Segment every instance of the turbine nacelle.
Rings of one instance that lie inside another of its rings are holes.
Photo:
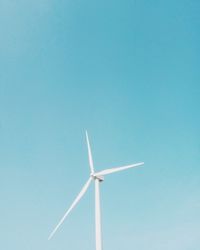
[[[100,182],[104,181],[104,176],[102,175],[98,175],[94,173],[91,173],[90,176],[91,176],[93,180],[97,180],[96,179],[100,181]]]

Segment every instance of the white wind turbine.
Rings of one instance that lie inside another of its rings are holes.
[[[100,199],[100,195],[99,184],[104,180],[104,176],[110,174],[120,171],[126,170],[127,169],[136,167],[140,166],[144,164],[144,162],[142,162],[125,166],[123,166],[115,168],[108,169],[98,172],[94,172],[94,169],[92,156],[90,144],[87,132],[86,130],[86,136],[88,151],[89,162],[90,170],[91,171],[90,176],[88,180],[70,207],[66,212],[60,221],[49,236],[48,240],[50,240],[64,221],[68,215],[77,204],[86,192],[90,185],[93,180],[95,183],[95,217],[96,237],[96,250],[102,250],[101,220]]]

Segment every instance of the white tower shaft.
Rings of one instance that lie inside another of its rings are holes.
[[[102,250],[102,240],[101,223],[101,216],[100,199],[100,191],[99,184],[100,186],[100,181],[99,179],[95,179],[95,217],[96,233],[96,250]]]

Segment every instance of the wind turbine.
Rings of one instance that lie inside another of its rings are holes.
[[[94,167],[91,149],[87,131],[86,132],[86,137],[88,152],[89,163],[90,169],[90,176],[88,180],[81,190],[80,192],[70,207],[66,212],[60,221],[51,233],[48,239],[49,240],[50,240],[64,221],[69,214],[78,203],[83,196],[85,194],[91,183],[93,180],[95,183],[95,217],[96,237],[96,250],[102,250],[102,239],[101,224],[101,220],[100,199],[100,185],[98,184],[104,180],[104,176],[110,174],[121,171],[126,170],[130,168],[138,167],[144,164],[144,162],[113,168],[104,170],[99,172],[94,172]]]

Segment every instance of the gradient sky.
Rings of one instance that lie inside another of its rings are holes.
[[[0,195],[1,199],[0,212],[0,249],[9,250],[78,250],[83,249],[94,250],[94,191],[92,187],[51,241],[47,241],[48,236],[88,178],[89,170],[84,129],[88,130],[93,152],[95,166],[97,170],[142,161],[146,162],[144,167],[106,177],[101,189],[103,237],[104,249],[117,250],[200,250],[199,232],[200,228],[200,83],[200,2],[196,0],[170,0],[166,1],[128,0],[77,1],[49,0],[0,0]]]

